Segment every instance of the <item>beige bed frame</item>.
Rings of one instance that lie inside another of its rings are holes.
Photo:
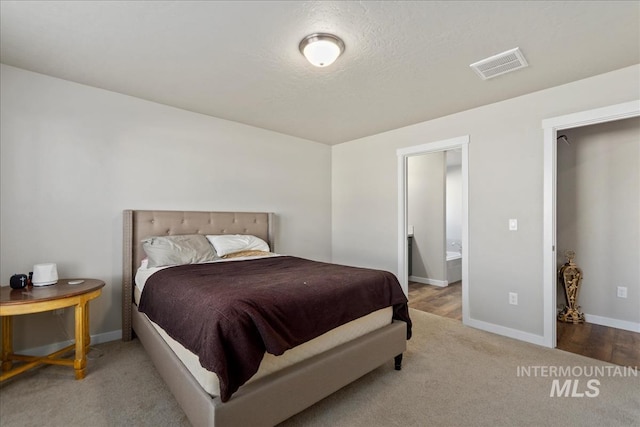
[[[153,327],[146,317],[138,312],[133,299],[134,275],[144,255],[140,241],[145,237],[161,235],[192,234],[253,234],[265,240],[274,248],[273,230],[274,216],[269,213],[169,211],[125,210],[123,219],[124,239],[123,254],[123,341],[130,341],[135,335],[140,340],[161,376],[194,426],[272,426],[303,410],[374,369],[396,357],[396,370],[406,347],[406,326],[404,322],[396,321],[385,327],[282,370],[245,385],[226,403],[206,393]]]

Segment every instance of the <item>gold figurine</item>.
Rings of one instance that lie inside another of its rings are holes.
[[[558,276],[564,287],[566,300],[567,303],[562,311],[558,315],[558,320],[568,323],[585,323],[584,314],[580,312],[580,308],[577,304],[579,289],[582,279],[582,272],[574,262],[575,255],[575,251],[566,251],[565,254],[567,261],[559,270]]]

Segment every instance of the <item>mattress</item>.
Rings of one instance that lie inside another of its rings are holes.
[[[314,339],[289,350],[279,356],[266,353],[257,372],[248,382],[253,381],[312,357],[323,352],[390,324],[393,312],[392,307],[387,307],[369,314],[332,330]],[[191,352],[171,337],[158,325],[151,321],[149,321],[206,392],[213,396],[218,396],[220,392],[219,380],[216,374],[203,368],[200,364],[198,356]],[[136,306],[139,302],[141,293],[147,279],[155,272],[166,267],[152,268],[146,268],[145,262],[137,271],[135,280],[134,297]],[[236,259],[221,261],[219,262],[242,262],[243,259]]]

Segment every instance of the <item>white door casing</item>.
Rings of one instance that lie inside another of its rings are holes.
[[[461,170],[462,190],[462,217],[461,221],[462,241],[462,298],[463,324],[469,323],[468,260],[469,249],[468,228],[468,170],[469,165],[468,158],[468,145],[471,138],[467,135],[450,139],[404,148],[397,150],[398,172],[398,278],[404,291],[408,296],[407,246],[408,225],[407,220],[407,161],[409,157],[461,148],[462,158]]]

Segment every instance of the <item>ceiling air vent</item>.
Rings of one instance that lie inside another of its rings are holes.
[[[484,80],[522,68],[527,67],[528,64],[519,48],[515,48],[474,63],[469,66]]]

